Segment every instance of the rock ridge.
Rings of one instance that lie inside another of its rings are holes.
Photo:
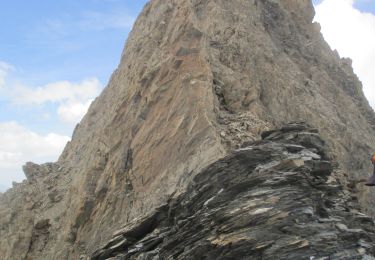
[[[324,142],[326,160],[334,165],[330,179],[339,181],[344,193],[357,195],[363,212],[375,217],[374,190],[361,188],[350,190],[348,180],[366,178],[372,170],[369,158],[375,146],[374,113],[364,96],[361,84],[353,71],[349,60],[340,58],[337,52],[332,51],[321,35],[319,25],[312,22],[314,15],[312,2],[308,0],[152,0],[147,3],[130,33],[119,64],[103,92],[92,104],[88,112],[76,128],[72,138],[56,163],[39,165],[28,163],[24,169],[28,178],[0,196],[0,250],[4,259],[78,259],[82,255],[91,256],[98,246],[109,241],[118,227],[126,225],[136,218],[148,215],[171,198],[184,194],[194,178],[209,165],[259,140],[262,132],[280,128],[287,122],[305,122],[317,129]],[[277,133],[268,133],[271,139]]]
[[[357,199],[348,194],[338,183],[329,179],[333,170],[332,164],[327,158],[324,141],[319,137],[317,130],[303,123],[292,123],[280,129],[262,133],[263,140],[237,150],[207,167],[200,173],[196,175],[184,194],[172,199],[149,215],[136,220],[116,232],[111,240],[90,258],[94,260],[111,259],[338,259],[375,259],[375,227],[373,219],[357,211],[359,207]]]

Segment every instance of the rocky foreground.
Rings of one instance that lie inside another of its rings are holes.
[[[345,190],[333,179],[329,178],[333,170],[333,166],[326,156],[325,145],[316,130],[304,124],[288,124],[279,130],[263,133],[263,140],[237,150],[230,155],[212,164],[196,176],[185,193],[165,204],[146,217],[136,220],[115,233],[113,238],[90,258],[95,260],[106,259],[310,259],[375,259],[375,228],[373,219],[357,211],[358,203],[355,197]]]

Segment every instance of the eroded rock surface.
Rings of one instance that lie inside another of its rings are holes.
[[[230,155],[214,163],[195,176],[186,193],[171,200],[147,217],[136,220],[115,233],[113,239],[92,256],[92,260],[111,259],[336,259],[375,259],[375,227],[373,219],[357,211],[359,206],[356,199],[345,192],[338,183],[329,179],[332,173],[333,167],[324,150],[325,145],[315,130],[303,124],[291,124],[279,130],[264,134],[264,140],[235,151]]]
[[[353,73],[349,59],[342,59],[330,49],[320,33],[319,25],[312,23],[314,12],[311,0],[153,0],[148,3],[135,23],[121,58],[120,64],[103,93],[94,101],[85,117],[75,129],[72,139],[56,163],[43,165],[27,164],[24,171],[29,178],[0,196],[0,251],[4,259],[77,259],[81,256],[92,255],[99,245],[107,241],[119,227],[148,214],[174,196],[185,193],[187,186],[204,168],[242,146],[260,139],[261,132],[279,127],[289,121],[303,121],[318,129],[326,144],[326,153],[335,166],[330,178],[339,180],[347,193],[346,183],[349,179],[366,178],[371,171],[369,157],[375,146],[375,116],[363,94],[361,84]],[[371,189],[360,188],[358,196],[362,209],[375,217],[373,203],[375,196]],[[39,223],[48,223],[42,230]]]

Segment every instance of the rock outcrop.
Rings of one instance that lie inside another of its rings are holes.
[[[369,157],[375,147],[375,114],[364,97],[361,84],[353,72],[349,60],[340,58],[325,42],[319,30],[319,25],[312,22],[314,12],[311,0],[152,0],[147,4],[136,22],[127,42],[120,64],[103,93],[93,102],[87,114],[75,130],[72,139],[56,163],[41,165],[27,164],[25,169],[28,179],[0,196],[0,250],[4,259],[75,259],[92,255],[99,245],[109,240],[118,227],[131,223],[133,219],[148,215],[172,198],[180,198],[198,173],[210,165],[241,147],[260,139],[261,132],[275,128],[292,121],[303,121],[318,129],[322,138],[326,143],[326,154],[335,166],[330,178],[339,180],[345,192],[348,180],[366,177],[371,171]],[[357,191],[362,210],[371,216],[375,216],[373,204],[375,193],[363,188]]]
[[[272,259],[375,259],[375,227],[373,219],[357,211],[359,205],[355,197],[344,190],[337,182],[330,180],[333,168],[324,151],[324,143],[315,130],[303,124],[290,124],[277,131],[265,134],[264,140],[242,148],[210,165],[200,173],[196,175],[184,194],[169,201],[144,218],[138,219],[116,232],[111,240],[101,249],[94,253],[91,259],[95,260],[108,259]]]

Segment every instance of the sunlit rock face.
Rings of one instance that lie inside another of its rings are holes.
[[[26,164],[25,169],[29,179],[0,196],[0,249],[5,259],[75,259],[88,257],[109,240],[118,228],[152,212],[172,198],[182,196],[197,174],[209,165],[230,154],[235,150],[260,139],[261,132],[279,127],[289,121],[303,121],[317,129],[325,142],[326,155],[334,166],[329,178],[338,180],[345,191],[348,180],[366,177],[371,172],[370,155],[375,146],[375,116],[364,97],[361,84],[353,73],[350,63],[332,52],[321,36],[318,25],[312,23],[314,12],[310,0],[205,0],[152,0],[147,4],[137,20],[127,42],[120,64],[103,93],[98,97],[74,132],[72,140],[56,163],[43,165]],[[358,195],[362,211],[375,216],[373,205],[374,193],[360,186]]]

